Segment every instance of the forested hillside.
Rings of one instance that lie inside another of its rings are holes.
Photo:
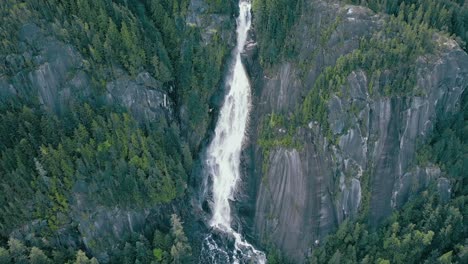
[[[97,259],[102,262],[123,263],[170,263],[191,262],[191,251],[178,214],[188,212],[189,208],[181,208],[174,205],[186,199],[188,179],[201,142],[211,121],[208,110],[211,98],[220,86],[223,68],[232,44],[227,39],[233,32],[234,2],[207,1],[202,11],[190,9],[190,0],[129,1],[119,0],[94,1],[90,0],[68,1],[46,0],[7,0],[0,3],[0,244],[0,263],[97,263]],[[209,32],[187,20],[189,15],[202,17],[217,16],[224,20]]]
[[[395,1],[375,0],[347,0],[346,3],[362,5],[367,6],[377,12],[383,12],[397,16],[402,16],[410,24],[426,24],[430,27],[443,31],[445,31],[459,38],[461,46],[466,50],[468,49],[468,8],[464,0],[399,0]]]

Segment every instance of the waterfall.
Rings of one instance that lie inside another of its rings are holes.
[[[201,262],[220,263],[241,263],[252,260],[256,263],[266,263],[265,255],[250,244],[237,232],[231,227],[231,214],[230,201],[234,200],[234,194],[240,179],[240,158],[243,144],[245,137],[251,103],[250,84],[244,67],[241,61],[241,56],[247,39],[247,35],[251,25],[251,5],[250,1],[241,0],[239,4],[240,13],[237,19],[237,45],[234,51],[234,60],[231,71],[232,76],[227,82],[229,91],[225,98],[215,130],[215,135],[207,150],[206,169],[212,180],[212,192],[213,196],[212,207],[212,217],[209,224],[216,232],[221,232],[234,238],[234,246],[231,250],[218,244],[211,235],[207,237],[202,253],[204,260]]]

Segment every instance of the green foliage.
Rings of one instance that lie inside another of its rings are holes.
[[[15,263],[24,264],[28,263],[27,258],[27,247],[20,241],[16,239],[12,238],[11,237],[8,241],[9,252],[14,264]]]
[[[140,234],[135,233],[128,237],[124,245],[116,244],[116,249],[110,253],[110,263],[159,263],[163,264],[176,263],[193,263],[194,261],[191,255],[191,250],[181,222],[179,217],[174,214],[170,219],[171,225],[171,229],[164,232],[157,229],[154,234],[155,240],[151,244],[146,237]],[[8,244],[7,248],[0,247],[0,264],[6,264],[10,263],[39,264],[61,263],[80,264],[98,264],[99,262],[95,257],[91,257],[89,253],[81,249],[71,250],[67,250],[63,249],[59,252],[48,247],[28,246],[18,239],[10,238]]]
[[[7,63],[6,56],[7,54],[17,52],[18,50],[17,42],[18,40],[18,32],[13,30],[17,28],[31,17],[33,16],[33,12],[26,7],[28,6],[24,3],[20,3],[15,0],[6,0],[0,2],[0,40],[0,76],[7,74],[12,74],[14,71],[18,70]]]
[[[72,263],[77,264],[97,264],[99,263],[95,258],[89,259],[83,251],[79,250],[76,255],[76,258],[74,262]]]
[[[39,217],[47,220],[51,229],[55,230],[68,223],[67,215],[73,186],[79,181],[87,187],[84,191],[93,202],[106,206],[139,207],[169,202],[182,195],[185,189],[187,177],[182,161],[191,158],[182,156],[190,153],[183,152],[176,127],[163,123],[155,123],[143,128],[127,114],[120,114],[104,109],[98,112],[93,110],[89,105],[76,107],[68,120],[60,121],[54,117],[38,109],[23,108],[10,110],[0,115],[0,137],[2,141],[0,148],[1,157],[0,162],[3,175],[0,198],[4,201],[0,215],[0,229],[5,236],[11,228],[19,222]],[[17,208],[28,208],[31,204],[35,204],[35,211],[17,210]],[[15,128],[16,134],[8,133]]]
[[[459,112],[441,115],[437,122],[432,135],[426,144],[422,146],[418,152],[418,161],[422,166],[429,162],[434,163],[439,165],[443,171],[447,173],[450,178],[454,180],[452,184],[452,192],[455,195],[468,195],[468,190],[466,172],[468,169],[468,158],[467,154],[468,148],[468,140],[467,136],[468,128],[468,92],[465,90],[461,97],[460,108]]]
[[[419,56],[433,52],[434,48],[431,42],[432,31],[424,25],[411,27],[405,22],[397,18],[391,18],[385,25],[383,30],[387,34],[376,34],[369,38],[361,39],[359,48],[350,53],[339,58],[334,66],[327,67],[319,76],[296,114],[302,118],[297,122],[304,125],[313,120],[321,124],[326,132],[328,128],[328,102],[332,94],[341,93],[343,89],[347,89],[346,84],[347,78],[351,72],[361,70],[371,77],[369,89],[369,93],[374,96],[402,96],[416,93],[416,60]],[[392,78],[380,78],[384,72]]]
[[[50,259],[46,256],[42,250],[36,247],[32,247],[29,256],[29,260],[31,264],[46,264],[51,263]]]
[[[271,114],[263,119],[263,121],[259,127],[259,135],[258,143],[262,150],[263,159],[262,168],[263,173],[266,174],[269,166],[269,162],[270,156],[271,151],[278,147],[291,148],[295,148],[297,149],[301,147],[298,142],[294,141],[294,137],[296,130],[293,122],[284,116],[280,114],[271,113]]]
[[[0,247],[0,263],[5,264],[13,263],[34,264],[40,264],[63,263],[74,263],[76,258],[74,252],[70,255],[64,250],[59,254],[55,251],[51,252],[46,248],[40,248],[36,246],[27,246],[21,241],[17,239],[9,237],[7,248]],[[98,264],[97,260],[93,258],[92,262],[77,262],[80,263]],[[83,252],[80,251],[83,256],[86,257]]]
[[[155,257],[156,261],[159,261],[156,263],[169,263],[171,259],[171,257],[170,253],[173,241],[171,236],[170,233],[164,233],[157,229],[154,233],[153,244],[154,249],[153,250],[153,254]]]
[[[159,248],[157,248],[153,250],[153,254],[156,260],[156,261],[161,262],[163,259],[163,250]]]
[[[8,264],[11,263],[11,258],[10,254],[8,250],[2,247],[0,247],[0,263],[4,264]]]
[[[207,4],[208,2],[210,12],[212,13],[225,14],[229,14],[233,13],[233,9],[236,8],[236,1],[228,0],[206,0]]]
[[[467,215],[464,206],[467,200],[465,196],[456,198],[446,204],[439,200],[434,190],[428,190],[417,196],[389,219],[387,223],[375,231],[369,228],[365,222],[359,221],[354,223],[344,222],[336,233],[328,237],[324,245],[314,250],[314,254],[310,263],[327,263],[328,259],[337,258],[339,254],[341,258],[347,260],[347,263],[396,263],[438,263],[438,259],[446,260],[452,257],[455,264],[463,258],[463,248],[466,247],[465,240],[468,231],[464,224],[463,215]]]
[[[266,251],[267,251],[267,263],[272,264],[285,264],[290,263],[285,256],[283,256],[280,250],[273,246],[269,246]]]
[[[385,12],[392,15],[401,17],[410,24],[425,24],[433,28],[448,32],[459,37],[462,44],[461,46],[466,50],[468,49],[468,4],[463,0],[397,0],[393,1],[379,0],[346,0],[345,2],[355,4],[366,5],[375,11]]]
[[[287,41],[290,29],[294,24],[299,14],[303,1],[304,0],[254,0],[253,2],[254,22],[256,26],[256,31],[259,37],[258,41],[260,49],[260,58],[263,65],[271,65],[279,61],[284,57],[288,57],[292,55],[295,47],[290,46],[291,42]]]
[[[149,242],[147,238],[142,235],[136,235],[126,240],[125,245],[120,247],[117,251],[111,258],[111,263],[159,263],[163,264],[176,263],[193,263],[194,260],[191,254],[191,249],[184,231],[181,220],[177,215],[173,214],[170,220],[170,229],[156,229],[153,236],[154,238],[152,243]]]
[[[171,217],[171,222],[172,226],[171,231],[174,241],[173,245],[171,248],[171,255],[174,263],[187,263],[190,261],[191,253],[191,248],[188,242],[188,240],[183,229],[182,223],[177,215],[173,214]]]
[[[205,130],[209,122],[209,100],[215,90],[219,85],[221,78],[224,61],[229,52],[228,47],[218,32],[214,33],[211,40],[207,45],[202,47],[198,43],[203,41],[199,28],[191,28],[187,34],[186,39],[181,52],[181,62],[178,69],[178,77],[176,81],[178,87],[182,87],[177,92],[177,102],[184,107],[182,116],[187,122],[187,130],[191,137],[203,137],[199,133]]]

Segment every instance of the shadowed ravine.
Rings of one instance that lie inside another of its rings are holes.
[[[212,180],[212,193],[213,197],[212,206],[212,217],[209,224],[212,228],[213,232],[222,236],[226,236],[233,240],[231,244],[217,241],[211,233],[205,240],[202,255],[201,263],[242,263],[254,261],[258,263],[266,263],[264,253],[257,250],[243,238],[241,234],[235,231],[231,226],[231,215],[230,200],[234,200],[234,193],[240,179],[240,173],[239,169],[241,152],[246,130],[251,103],[250,84],[245,70],[240,59],[251,23],[251,3],[247,1],[239,2],[240,14],[237,20],[237,45],[234,52],[234,61],[231,72],[232,76],[227,83],[229,91],[225,98],[215,130],[215,135],[207,150],[206,169]]]

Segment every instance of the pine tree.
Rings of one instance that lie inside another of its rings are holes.
[[[36,247],[32,247],[29,257],[30,263],[33,264],[46,264],[51,263],[50,259],[46,256],[42,250]]]
[[[93,263],[86,255],[84,251],[79,250],[76,255],[76,258],[74,264],[91,264]],[[97,263],[96,259],[95,261],[94,259],[94,263]]]
[[[129,26],[125,21],[122,24],[121,31],[120,31],[122,43],[124,48],[121,52],[121,61],[129,71],[133,75],[135,75],[140,64],[143,60],[144,55],[142,53],[138,48],[136,43],[137,39],[136,33],[137,31],[136,25],[132,22]]]
[[[113,20],[109,18],[108,26],[105,43],[104,44],[104,48],[107,58],[108,56],[108,61],[111,61],[113,57],[114,59],[114,54],[120,50],[119,31],[118,33],[117,27]]]
[[[27,255],[27,249],[22,242],[16,239],[12,238],[10,238],[8,242],[9,250],[11,256],[14,262],[15,263],[20,264],[24,264],[28,263],[26,253]]]
[[[0,247],[0,263],[5,264],[10,264],[11,262],[11,256],[9,252],[9,251],[2,247]]]
[[[173,259],[173,263],[179,264],[180,263],[186,263],[191,256],[191,248],[189,244],[188,245],[188,240],[184,232],[182,224],[179,217],[175,214],[172,214],[171,219],[172,229],[171,227],[171,232],[174,239],[174,243],[171,249],[171,255]]]

